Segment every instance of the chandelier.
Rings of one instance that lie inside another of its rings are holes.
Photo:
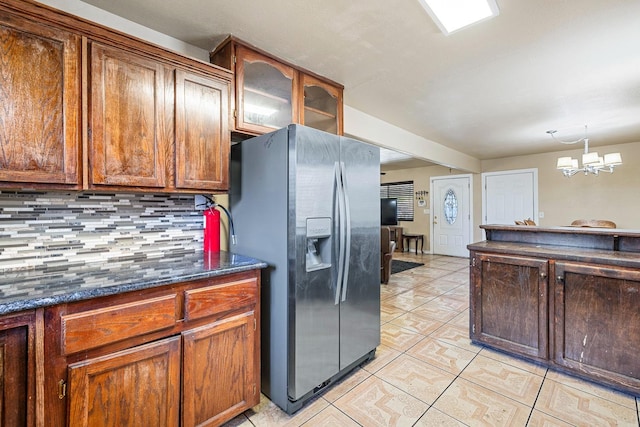
[[[560,140],[555,137],[556,130],[550,130],[546,131],[554,140],[563,144],[574,144],[584,142],[584,152],[582,156],[582,167],[579,167],[578,159],[570,157],[559,157],[557,160],[557,168],[565,177],[570,177],[579,172],[584,172],[585,175],[592,174],[597,175],[601,172],[613,173],[615,167],[623,164],[620,152],[605,154],[603,158],[599,156],[597,152],[589,152],[587,132],[587,127],[585,124],[585,136],[573,141],[564,141]]]

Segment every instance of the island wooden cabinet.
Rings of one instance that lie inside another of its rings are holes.
[[[165,156],[172,142],[165,112],[165,68],[162,63],[121,50],[96,43],[91,43],[91,70],[90,77],[91,99],[89,111],[90,119],[89,157],[90,159],[91,185],[104,185],[165,188]]]
[[[554,295],[555,322],[554,326],[555,340],[554,361],[559,365],[598,378],[611,379],[630,388],[640,389],[640,269],[616,268],[570,262],[557,262],[555,266]]]
[[[33,183],[37,186],[57,186],[63,188],[77,188],[79,184],[80,97],[81,93],[80,58],[81,37],[50,25],[45,25],[6,11],[0,7],[0,187],[15,187],[17,183]]]
[[[532,357],[546,359],[548,355],[548,264],[546,260],[533,258],[477,253],[472,257],[471,278],[472,289],[471,308],[472,317],[471,334],[472,339],[501,347],[513,352]]]
[[[33,311],[7,316],[0,318],[0,425],[20,427],[35,425],[35,363],[34,338],[35,316]]]
[[[483,225],[488,241],[470,244],[470,336],[473,341],[534,360],[541,364],[640,396],[640,265],[640,231],[632,230],[561,227],[546,228],[531,226]]]
[[[264,134],[292,123],[297,123],[339,135],[343,134],[343,86],[277,58],[257,48],[230,36],[221,43],[210,55],[210,62],[231,70],[235,77],[235,103],[233,107],[233,130],[254,135]]]
[[[259,403],[260,360],[259,355],[259,271],[250,271],[209,279],[200,280],[51,307],[45,310],[45,351],[48,357],[45,363],[45,389],[44,404],[48,413],[47,424],[54,427],[73,426],[119,426],[123,425],[174,426],[219,425]]]

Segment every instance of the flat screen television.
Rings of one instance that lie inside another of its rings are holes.
[[[397,217],[397,198],[380,198],[381,204],[381,225],[385,226],[390,225],[397,225],[398,222]]]

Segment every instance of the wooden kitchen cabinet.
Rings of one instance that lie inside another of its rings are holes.
[[[69,425],[78,427],[101,426],[117,427],[122,426],[140,427],[163,426],[177,426],[179,422],[180,382],[180,337],[173,337],[105,356],[71,364],[68,369],[69,381]]]
[[[259,402],[255,399],[258,394],[256,389],[259,379],[255,364],[255,313],[249,312],[191,330],[183,333],[184,344],[183,373],[183,426],[210,425],[218,425]]]
[[[267,56],[251,50],[243,46],[237,46],[235,63],[236,77],[236,126],[237,130],[259,133],[267,133],[298,121],[298,110],[294,100],[298,98],[297,90],[298,78],[296,70]]]
[[[554,327],[555,337],[554,361],[559,365],[594,377],[608,379],[614,378],[617,382],[640,391],[640,271],[636,269],[604,267],[580,263],[564,262],[557,262],[555,268],[554,293],[555,323]]]
[[[301,74],[302,100],[300,123],[304,125],[330,133],[341,135],[343,134],[342,111],[343,107],[342,90],[337,87],[312,76],[305,74]]]
[[[81,87],[80,65],[81,37],[50,25],[46,25],[0,8],[0,187],[25,186],[17,183],[33,183],[35,187],[62,188],[77,188],[79,184],[80,107]]]
[[[471,309],[471,336],[473,340],[501,347],[510,351],[532,357],[546,359],[548,354],[548,334],[547,330],[548,318],[548,263],[542,259],[479,253],[472,256],[471,279],[472,288]]]
[[[219,425],[259,403],[260,396],[259,271],[252,271],[176,284],[50,307],[45,310],[45,351],[48,356],[45,368],[45,405],[50,426],[174,426]]]
[[[33,312],[28,312],[15,315],[9,315],[0,318],[0,425],[21,427],[35,425],[35,360],[34,338],[35,316]]]
[[[176,158],[176,185],[177,189],[212,190],[227,190],[229,186],[229,166],[230,144],[228,112],[230,85],[225,81],[198,74],[176,70],[175,96],[176,114],[175,120]]]
[[[167,50],[119,32],[56,10],[35,2],[5,0],[0,5],[0,106],[0,187],[23,188],[157,191],[162,192],[228,192],[228,171],[230,139],[229,124],[231,73],[220,68]]]
[[[167,129],[165,113],[165,94],[164,67],[162,63],[121,50],[96,43],[91,43],[91,70],[90,77],[91,99],[89,111],[90,119],[90,139],[89,153],[92,185],[104,185],[163,188],[165,184],[165,154],[171,144],[171,136]]]
[[[233,130],[254,135],[264,134],[292,123],[298,123],[337,134],[343,134],[342,118],[343,114],[343,86],[294,65],[288,63],[233,37],[227,37],[210,55],[211,62],[231,70],[235,77],[235,103],[233,107],[235,125]]]
[[[470,336],[473,341],[533,360],[549,367],[594,381],[640,396],[640,269],[640,231],[635,230],[497,225],[482,225],[488,241],[469,244],[471,267]]]
[[[228,112],[230,85],[228,81],[208,75],[170,67],[162,62],[112,47],[91,43],[92,60],[91,73],[92,88],[90,142],[91,186],[132,187],[147,189],[173,190],[227,191],[229,183],[229,158],[230,142]]]

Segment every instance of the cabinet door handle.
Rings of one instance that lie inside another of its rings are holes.
[[[61,401],[66,395],[66,385],[65,381],[61,379],[58,384],[58,397]]]
[[[540,275],[541,278],[544,279],[548,276],[547,275],[545,272],[541,272]]]

